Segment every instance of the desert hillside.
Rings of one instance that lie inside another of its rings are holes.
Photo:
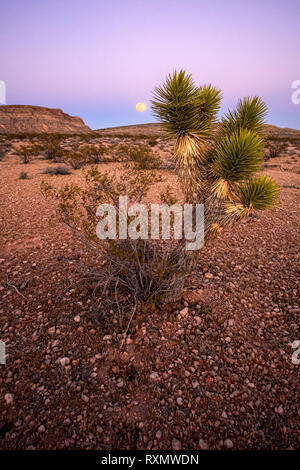
[[[74,117],[65,113],[60,109],[54,109],[40,106],[22,105],[2,105],[0,108],[0,133],[14,134],[15,133],[74,133],[89,132],[90,128],[84,124],[83,120],[79,117]]]
[[[101,129],[94,131],[102,135],[122,135],[129,134],[127,135],[146,136],[155,136],[159,137],[163,135],[162,125],[158,123],[148,123],[146,124],[132,125],[107,128]],[[265,134],[266,138],[278,138],[287,139],[289,138],[300,139],[300,130],[293,129],[287,128],[282,128],[274,125],[267,124],[264,126]]]

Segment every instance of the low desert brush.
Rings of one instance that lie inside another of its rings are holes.
[[[265,160],[269,160],[270,158],[274,158],[278,157],[286,150],[288,146],[288,142],[284,140],[280,141],[281,140],[275,140],[269,139],[266,143],[265,149],[266,147],[267,152],[265,155]]]
[[[78,150],[65,150],[63,153],[63,161],[67,163],[75,170],[82,168],[84,166],[89,163],[89,157],[85,152]]]
[[[97,207],[101,204],[110,203],[115,209],[118,228],[120,215],[119,196],[127,196],[128,204],[141,203],[153,185],[162,182],[162,178],[154,171],[144,170],[136,170],[132,165],[126,164],[117,172],[111,176],[107,172],[101,173],[96,166],[92,166],[85,174],[85,182],[84,187],[73,184],[69,184],[58,190],[44,181],[41,188],[45,194],[50,196],[57,201],[57,212],[60,218],[70,229],[75,239],[86,247],[92,254],[91,258],[92,264],[81,266],[84,277],[97,284],[99,311],[105,312],[113,310],[125,318],[142,303],[148,302],[155,304],[168,296],[174,297],[181,291],[187,270],[186,264],[187,260],[186,252],[180,244],[169,244],[163,246],[159,240],[126,239],[100,240],[96,234],[96,227],[98,220],[96,213]],[[128,224],[132,220],[128,216]]]
[[[30,145],[21,145],[17,151],[16,153],[21,157],[24,164],[26,164],[30,163],[31,159],[33,156],[37,156],[41,151],[42,147],[40,145],[36,144],[32,144]]]

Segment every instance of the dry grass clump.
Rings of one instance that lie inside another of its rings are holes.
[[[29,179],[29,177],[27,173],[28,172],[23,171],[21,172],[20,173],[18,179],[22,180]]]
[[[57,175],[70,175],[71,173],[71,171],[66,166],[58,165],[59,166],[51,167],[46,167],[43,171],[42,173],[44,174]]]

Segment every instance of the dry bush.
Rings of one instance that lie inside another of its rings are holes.
[[[29,179],[29,177],[27,173],[28,172],[23,171],[21,173],[20,171],[19,178],[21,180]]]
[[[118,144],[120,145],[115,144],[112,146],[112,150],[114,153],[116,160],[121,161],[129,161],[130,159],[130,153],[134,147],[132,144],[124,143]]]
[[[87,171],[84,188],[70,183],[60,190],[53,189],[48,183],[42,182],[42,191],[56,200],[57,204],[57,211],[60,218],[70,229],[74,238],[90,251],[93,263],[89,267],[85,264],[79,265],[83,277],[96,285],[96,289],[98,293],[99,311],[113,311],[122,319],[129,318],[136,310],[138,306],[144,303],[156,304],[169,296],[173,299],[180,294],[187,271],[187,253],[183,245],[179,242],[167,241],[163,243],[159,240],[122,240],[118,238],[114,240],[100,240],[96,234],[96,227],[98,220],[96,216],[96,210],[100,203],[111,203],[117,212],[117,228],[119,224],[119,196],[127,196],[128,204],[139,203],[143,201],[151,187],[163,179],[153,171],[145,171],[137,170],[131,166],[125,164],[120,172],[111,177],[107,172],[101,174],[95,165]]]
[[[151,148],[152,147],[156,146],[158,142],[157,141],[157,137],[151,137],[150,139],[149,137],[148,144]]]
[[[96,145],[88,145],[82,146],[80,147],[80,151],[84,154],[89,162],[94,164],[99,163],[103,160],[103,156],[106,152],[106,148],[103,144],[100,144]]]
[[[61,138],[60,136],[52,135],[54,136],[49,135],[51,136],[47,136],[43,137],[43,141],[44,145],[43,147],[45,156],[45,158],[51,160],[55,162],[61,162],[63,158],[64,151],[60,144]]]
[[[43,171],[42,173],[44,174],[57,175],[70,175],[71,173],[71,171],[67,167],[60,165],[53,167],[46,167]]]
[[[6,154],[9,150],[10,149],[10,145],[8,143],[4,142],[0,142],[0,162],[2,159]]]
[[[140,144],[132,147],[129,154],[130,158],[134,163],[136,169],[141,170],[152,170],[160,168],[162,163],[161,159],[154,155],[152,151],[148,146]]]
[[[36,144],[31,144],[33,145],[24,145],[20,146],[16,153],[17,155],[21,157],[24,164],[26,164],[30,163],[32,157],[37,155],[39,154],[41,150],[41,146]]]
[[[89,159],[85,152],[84,152],[77,150],[65,150],[63,153],[63,160],[71,166],[74,170],[82,168],[84,166],[89,163]]]
[[[278,157],[287,149],[288,143],[287,141],[283,140],[271,140],[271,139],[266,143],[266,147],[267,152],[265,155],[265,159],[266,161],[270,159],[270,158],[274,158]]]

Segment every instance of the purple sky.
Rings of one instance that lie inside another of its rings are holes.
[[[269,108],[268,122],[279,126],[300,128],[300,105],[291,104],[292,81],[300,78],[300,0],[165,0],[0,0],[0,80],[6,81],[7,95],[7,104],[28,104],[62,108],[65,112],[82,117],[89,126],[97,128],[154,121],[149,108],[149,100],[154,86],[162,83],[167,73],[182,68],[192,73],[198,84],[211,82],[223,90],[223,111],[235,105],[238,98],[246,95],[257,94],[263,97]],[[136,112],[135,103],[142,100],[148,107],[145,113]]]

